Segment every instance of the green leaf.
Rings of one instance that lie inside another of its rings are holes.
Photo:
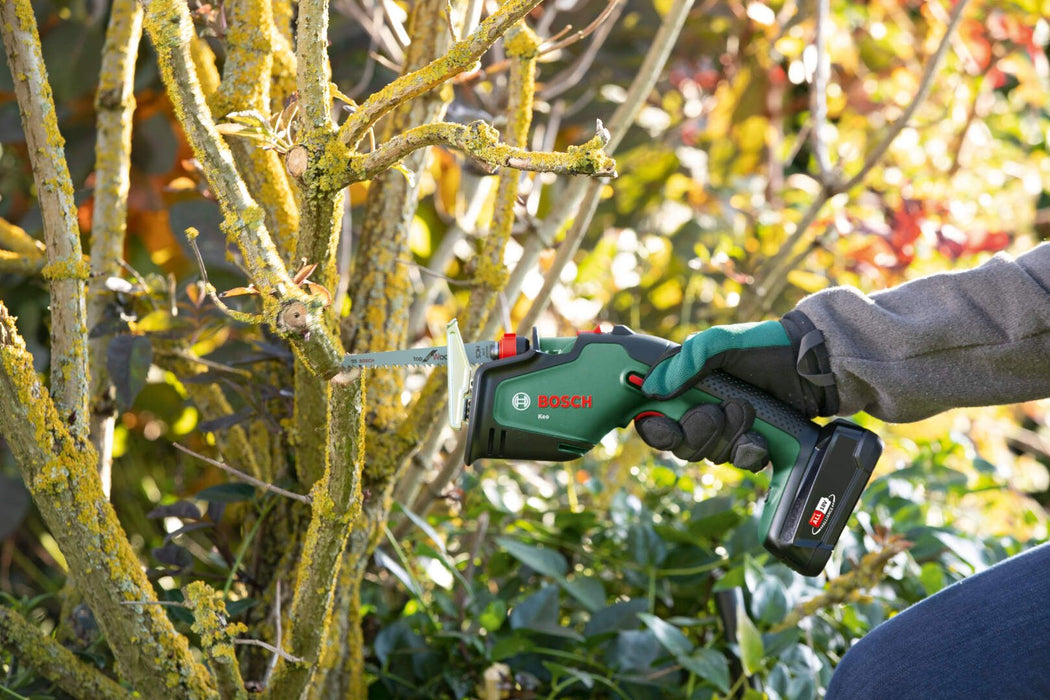
[[[745,573],[743,565],[731,569],[716,582],[712,590],[716,592],[738,588],[745,584]]]
[[[762,637],[742,606],[738,606],[736,610],[737,634],[741,661],[747,674],[752,675],[762,667],[764,653]]]
[[[485,629],[490,632],[494,632],[500,628],[507,616],[508,607],[505,601],[497,598],[489,602],[478,617],[479,624]]]
[[[643,598],[637,598],[615,603],[595,612],[587,623],[584,629],[585,636],[590,638],[609,633],[637,627],[638,621],[637,613],[644,611],[648,608],[648,602]]]
[[[517,633],[498,639],[492,648],[490,655],[491,661],[500,661],[532,650],[535,645],[533,640],[523,634]]]
[[[116,390],[117,401],[122,410],[129,410],[136,397],[145,385],[148,371],[152,361],[152,343],[147,337],[124,334],[113,336],[108,346],[106,362],[108,372]]]
[[[255,497],[256,489],[253,485],[245,483],[235,482],[230,482],[216,485],[205,489],[197,493],[195,498],[210,502],[221,502],[226,503],[250,501]]]
[[[416,597],[420,597],[422,592],[415,578],[399,563],[389,556],[383,550],[376,548],[374,555],[377,564],[387,569],[392,574]]]
[[[693,645],[679,629],[656,616],[648,613],[638,613],[638,617],[653,633],[662,646],[676,658],[690,653],[693,649]]]
[[[935,562],[927,562],[922,565],[919,578],[928,596],[941,590],[946,584],[946,577],[943,569],[941,565]]]
[[[595,612],[599,610],[605,605],[606,599],[605,589],[599,579],[592,577],[577,576],[571,581],[562,581],[561,585],[571,596],[577,600],[590,612]]]
[[[767,624],[773,624],[783,619],[789,608],[785,589],[779,580],[768,576],[760,582],[752,593],[751,604],[751,610],[756,619]]]
[[[253,598],[243,598],[241,599],[227,602],[226,605],[227,614],[231,617],[236,617],[241,613],[257,605],[260,600]]]
[[[702,648],[695,650],[692,654],[679,656],[678,661],[682,666],[702,679],[710,683],[724,693],[729,693],[730,677],[729,665],[724,655],[713,649]]]
[[[558,588],[554,586],[546,586],[520,603],[514,606],[510,614],[510,624],[512,629],[547,629],[558,624]]]
[[[609,665],[623,672],[643,672],[649,670],[658,656],[662,655],[661,646],[651,630],[629,630],[621,631],[610,646],[606,656]]]
[[[532,546],[508,537],[497,537],[496,541],[501,547],[515,558],[539,573],[553,578],[560,579],[564,577],[568,567],[566,559],[558,551]]]
[[[643,566],[659,566],[666,556],[666,545],[650,523],[634,523],[628,531],[628,546],[634,561]]]

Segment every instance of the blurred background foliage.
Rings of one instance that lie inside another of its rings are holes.
[[[1047,537],[1049,404],[955,411],[913,425],[893,426],[858,417],[887,441],[887,451],[824,576],[802,578],[770,558],[758,542],[757,515],[768,476],[681,462],[647,449],[629,430],[609,435],[592,454],[567,465],[488,462],[463,471],[419,513],[398,510],[363,590],[372,696],[380,698],[484,697],[819,698],[835,664],[853,640],[913,602]],[[809,84],[816,63],[811,3],[718,0],[694,8],[663,77],[616,154],[620,176],[605,186],[597,213],[538,325],[545,336],[613,322],[678,340],[705,326],[782,314],[804,295],[838,283],[874,291],[929,272],[973,266],[1000,250],[1021,252],[1050,235],[1049,8],[1037,0],[972,3],[925,102],[861,185],[824,204],[775,292],[755,299],[755,286],[820,192],[812,148]],[[220,428],[263,415],[276,432],[288,418],[290,387],[264,385],[255,369],[267,363],[291,364],[288,349],[222,318],[199,293],[198,273],[182,231],[195,225],[213,283],[220,289],[244,284],[219,233],[219,214],[174,119],[146,41],[139,58],[125,282],[113,318],[93,333],[113,336],[111,371],[122,393],[111,501],[164,596],[177,601],[180,587],[198,577],[225,591],[235,619],[256,605],[251,579],[259,523],[288,513],[270,497],[189,461],[170,447],[173,440],[207,448]],[[832,0],[828,44],[832,69],[823,134],[834,164],[849,178],[915,95],[920,77],[942,34],[950,8],[939,2]],[[419,292],[413,341],[441,342],[441,327],[467,299],[468,265],[492,214],[492,177],[452,152],[432,151],[410,237],[415,264],[408,269]],[[667,1],[632,0],[616,6],[606,29],[543,58],[533,148],[576,144],[623,99]],[[34,3],[85,233],[92,222],[93,96],[107,12],[104,0]],[[23,489],[9,452],[0,449],[0,598],[48,630],[58,626],[66,564]],[[374,39],[363,19],[377,16],[370,1],[340,0],[332,3],[333,81],[353,98],[393,79],[393,42]],[[0,217],[41,238],[41,222],[7,66],[0,70]],[[190,337],[198,354],[243,372],[214,375],[237,412],[203,424],[177,371],[161,368],[166,339]],[[42,372],[47,369],[47,291],[41,278],[0,274],[0,290]],[[567,184],[565,178],[541,174],[524,178],[519,220],[506,262],[513,269]],[[450,117],[499,113],[505,76],[496,71],[458,82]],[[596,0],[551,0],[531,16],[541,35],[588,24],[604,5]],[[505,326],[513,329],[539,291],[555,254],[546,240],[536,264],[523,272],[521,291],[501,306]],[[0,685],[12,698],[62,695],[0,650]],[[112,663],[87,610],[76,608],[67,644],[102,668]],[[223,7],[191,1],[202,34],[222,57]],[[349,202],[350,228],[368,185],[354,185]]]

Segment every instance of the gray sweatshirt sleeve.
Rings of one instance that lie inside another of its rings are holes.
[[[1014,259],[1002,254],[972,270],[931,275],[867,297],[853,288],[831,288],[807,297],[797,306],[824,334],[839,395],[839,414],[847,415],[861,411],[896,423],[917,420],[954,407],[1005,404],[1050,397],[1050,242]]]

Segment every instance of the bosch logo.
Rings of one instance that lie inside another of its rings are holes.
[[[834,493],[820,498],[808,522],[812,526],[812,535],[819,535],[826,526],[835,507],[836,499]]]
[[[592,408],[592,396],[588,395],[540,395],[538,398],[538,408],[572,408],[576,409],[585,408]]]
[[[527,410],[531,404],[531,398],[526,392],[520,392],[513,395],[511,403],[514,408],[519,411]]]

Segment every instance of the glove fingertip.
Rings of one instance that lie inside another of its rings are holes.
[[[752,432],[747,432],[737,440],[733,450],[731,462],[736,467],[747,471],[756,472],[761,471],[769,460],[768,444],[762,435]]]
[[[640,418],[635,421],[636,430],[645,442],[653,448],[661,450],[674,450],[683,441],[683,432],[678,423],[660,415],[653,415]]]

